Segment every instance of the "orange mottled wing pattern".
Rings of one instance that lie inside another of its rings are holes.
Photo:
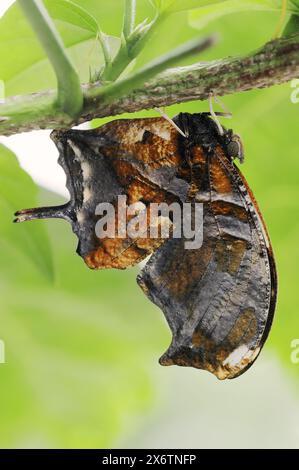
[[[170,204],[178,199],[176,194],[167,190],[159,175],[159,170],[163,170],[170,183],[180,163],[180,156],[177,146],[177,132],[168,122],[161,118],[150,118],[152,119],[126,120],[114,121],[106,124],[94,131],[89,131],[90,138],[86,135],[89,148],[95,155],[101,154],[109,165],[121,189],[120,193],[126,195],[128,205],[141,201],[145,204],[148,218],[149,218],[149,204],[153,202],[157,203],[166,202]],[[141,237],[132,239],[128,237],[124,238],[106,238],[98,239],[93,249],[83,254],[86,264],[93,269],[113,268],[124,269],[140,262],[164,243],[165,238],[150,238],[150,225],[148,221],[147,229]],[[71,138],[81,140],[75,132]],[[117,201],[114,197],[113,203],[117,212]],[[83,186],[88,186],[88,181],[83,181]],[[170,170],[169,174],[165,173],[165,167]],[[127,218],[127,223],[131,220]],[[157,221],[158,226],[161,222]]]

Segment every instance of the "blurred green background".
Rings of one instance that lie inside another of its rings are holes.
[[[148,301],[136,284],[137,269],[91,272],[75,253],[77,241],[68,224],[62,221],[38,222],[16,226],[11,224],[15,209],[62,201],[61,197],[38,188],[20,168],[14,155],[4,147],[0,146],[0,338],[6,342],[6,363],[0,365],[0,447],[154,447],[158,448],[299,447],[299,365],[291,362],[291,341],[299,336],[298,292],[299,270],[299,184],[298,125],[299,105],[291,102],[291,85],[285,85],[224,97],[224,101],[233,114],[233,120],[223,123],[242,135],[247,156],[242,169],[258,201],[267,224],[276,256],[279,278],[279,295],[275,321],[268,341],[256,364],[244,375],[235,380],[220,382],[212,375],[201,371],[175,367],[163,368],[156,362],[170,342],[170,334],[162,313]],[[136,62],[135,68],[190,38],[216,31],[222,34],[220,43],[199,60],[207,60],[246,53],[259,47],[272,38],[280,12],[245,11],[213,19],[206,24],[199,21],[195,13],[181,12],[171,16],[152,39]],[[0,78],[4,80],[7,96],[36,91],[55,86],[55,78],[33,34],[15,3],[0,20]],[[83,29],[56,18],[56,24],[84,81],[88,80],[90,63],[95,71],[102,61],[101,52],[92,35]],[[123,0],[75,0],[98,19],[103,30],[112,36],[118,36],[122,22]],[[173,115],[181,111],[196,112],[207,110],[207,102],[193,102],[169,107],[167,113]],[[139,0],[137,12],[140,20],[153,16],[153,8],[147,0]],[[154,110],[130,116],[155,116]],[[47,0],[45,4],[52,8],[57,1]],[[112,37],[111,44],[117,46],[117,39]]]

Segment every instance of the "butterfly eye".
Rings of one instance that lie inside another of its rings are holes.
[[[238,142],[236,141],[232,141],[228,144],[227,149],[228,154],[231,158],[235,158],[238,157],[240,150],[240,146]]]
[[[242,164],[244,157],[242,141],[238,135],[233,135],[232,139],[228,142],[227,147],[227,155],[231,158],[233,159],[238,158]]]

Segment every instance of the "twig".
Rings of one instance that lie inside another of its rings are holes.
[[[28,20],[31,24],[53,67],[56,75],[58,84],[57,97],[57,106],[65,113],[73,117],[79,114],[83,105],[83,96],[78,75],[68,57],[63,44],[50,17],[41,0],[19,0],[19,3],[25,14]]]
[[[131,32],[129,36],[124,35],[127,27],[126,24],[128,20],[125,20],[121,44],[117,53],[113,59],[109,67],[104,70],[101,78],[105,81],[115,81],[132,61],[135,59],[165,19],[166,15],[161,14],[156,16],[149,24],[146,19],[144,22],[137,26],[135,30]],[[129,11],[132,15],[136,13],[134,9]],[[124,16],[129,15],[127,9]],[[131,21],[133,22],[135,18],[131,17]]]
[[[131,112],[195,100],[207,100],[211,91],[218,96],[260,88],[268,87],[288,81],[299,76],[299,35],[278,39],[268,43],[258,51],[242,57],[222,59],[207,63],[201,63],[186,67],[169,69],[121,98],[114,99],[108,103],[103,100],[103,88],[101,84],[85,85],[83,89],[85,98],[83,110],[79,118],[70,122],[62,113],[49,112],[43,115],[43,107],[50,101],[54,92],[48,92],[30,95],[26,97],[10,98],[4,104],[0,105],[0,134],[7,135],[35,129],[68,127],[98,117],[111,116],[127,112]]]
[[[102,104],[109,104],[119,97],[128,94],[133,90],[141,86],[148,80],[160,73],[168,67],[173,65],[183,59],[185,59],[201,52],[214,45],[217,40],[217,36],[213,35],[202,39],[198,39],[190,41],[176,48],[170,52],[161,56],[154,60],[131,76],[107,85],[100,90],[96,89],[94,95],[96,99],[101,101]],[[93,91],[90,90],[89,95],[89,99],[93,97]]]

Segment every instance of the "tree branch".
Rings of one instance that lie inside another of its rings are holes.
[[[272,86],[299,77],[299,35],[286,38],[277,39],[268,43],[259,50],[246,56],[234,58],[230,58],[184,67],[169,69],[123,97],[114,99],[110,102],[103,99],[103,88],[100,83],[83,86],[84,97],[84,106],[80,117],[72,121],[65,115],[53,111],[46,106],[50,102],[54,92],[47,92],[31,95],[27,97],[9,98],[0,108],[0,134],[8,135],[29,130],[58,127],[68,127],[98,117],[112,116],[126,112],[130,112],[194,100],[206,100],[212,90],[215,95],[221,96],[233,93]]]

